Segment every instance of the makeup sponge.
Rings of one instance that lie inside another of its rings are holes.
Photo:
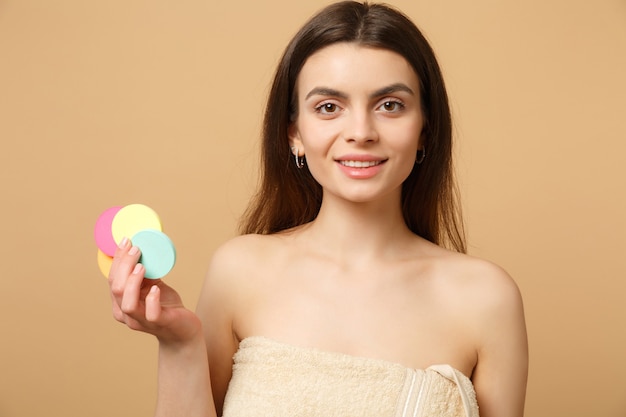
[[[103,275],[108,276],[112,264],[113,256],[118,245],[124,237],[130,238],[132,244],[140,249],[141,255],[139,261],[145,268],[144,278],[158,279],[167,275],[176,263],[176,253],[174,245],[170,238],[162,230],[162,223],[157,213],[148,206],[141,204],[131,204],[126,206],[114,206],[104,211],[97,219],[94,231],[94,235],[98,251],[97,257],[98,265]]]
[[[169,237],[164,233],[160,231],[152,229],[145,229],[137,232],[131,239],[132,243],[140,249],[141,255],[139,262],[143,264],[145,269],[144,277],[155,279],[161,278],[167,274],[174,266],[176,259],[176,254],[174,246]]]
[[[94,235],[96,242],[96,244],[100,251],[104,254],[111,257],[113,256],[117,247],[117,244],[114,239],[112,233],[112,220],[122,207],[120,206],[115,206],[104,211],[97,219],[94,231]]]

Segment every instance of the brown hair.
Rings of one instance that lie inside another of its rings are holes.
[[[289,43],[278,66],[268,98],[263,127],[261,156],[262,168],[259,190],[251,202],[242,220],[240,232],[268,234],[277,232],[312,221],[318,215],[322,198],[322,189],[306,168],[298,169],[289,148],[287,128],[297,111],[294,91],[297,77],[308,57],[322,48],[338,42],[350,42],[369,47],[391,50],[403,56],[414,69],[419,79],[425,122],[423,133],[426,157],[423,163],[415,166],[402,187],[402,207],[404,219],[410,230],[432,242],[462,252],[466,251],[464,234],[452,164],[452,124],[447,94],[439,65],[428,42],[416,26],[404,14],[386,5],[343,1],[326,7],[308,21]]]

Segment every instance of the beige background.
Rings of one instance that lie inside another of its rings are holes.
[[[111,206],[141,202],[156,208],[177,247],[180,260],[167,281],[176,286],[192,309],[210,255],[217,245],[234,235],[236,221],[254,187],[259,121],[272,70],[288,39],[309,15],[328,1],[105,0],[0,0],[0,189],[2,197],[0,224],[0,417],[53,415],[76,416],[147,416],[152,413],[155,396],[155,341],[150,337],[128,331],[111,318],[106,282],[97,269],[92,229],[99,212]],[[472,253],[499,263],[517,279],[525,299],[531,354],[526,416],[626,416],[626,237],[626,168],[626,4],[625,0],[435,1],[394,0],[427,34],[438,54],[447,79],[456,121],[458,165]]]

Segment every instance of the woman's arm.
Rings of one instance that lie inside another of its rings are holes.
[[[131,329],[155,335],[159,342],[158,393],[156,416],[170,417],[179,416],[217,417],[212,398],[207,357],[201,322],[195,314],[185,308],[179,295],[163,281],[143,279],[145,270],[142,265],[137,263],[140,255],[138,249],[127,240],[123,240],[116,252],[109,276],[113,314],[115,319],[125,324]]]
[[[238,237],[227,242],[215,251],[198,301],[196,312],[203,325],[203,335],[206,348],[205,354],[210,365],[210,375],[213,400],[218,415],[222,414],[227,389],[232,375],[233,357],[238,348],[239,340],[235,330],[234,319],[240,309],[246,305],[245,296],[248,292],[246,283],[254,276],[254,268],[250,268],[251,259],[255,250],[244,244],[250,240],[244,237]]]
[[[160,417],[194,417],[217,416],[211,392],[208,364],[204,339],[201,335],[197,340],[187,342],[183,345],[175,346],[160,344],[159,349],[158,386],[157,406],[155,416]]]
[[[481,277],[477,277],[481,288],[473,294],[477,314],[474,322],[476,334],[478,335],[478,361],[472,376],[472,380],[476,391],[481,417],[523,417],[528,369],[528,353],[527,336],[521,295],[517,286],[507,273],[494,265],[482,270]]]

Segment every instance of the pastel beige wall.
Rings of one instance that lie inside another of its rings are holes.
[[[96,266],[92,228],[98,213],[110,206],[142,202],[157,209],[177,246],[180,261],[167,280],[178,288],[189,306],[193,308],[205,268],[214,247],[235,234],[236,220],[254,187],[258,132],[263,102],[276,59],[299,24],[328,1],[269,0],[244,2],[135,0],[86,1],[80,0],[0,0],[0,189],[2,193],[0,259],[0,417],[48,415],[80,416],[151,415],[155,397],[155,342],[148,336],[130,332],[111,319],[106,283]],[[391,1],[414,19],[432,41],[447,77],[456,122],[458,165],[472,252],[502,265],[517,279],[525,299],[531,354],[526,416],[625,416],[626,330],[626,183],[626,123],[626,3],[622,0],[564,0],[512,2],[446,0],[437,2]]]

